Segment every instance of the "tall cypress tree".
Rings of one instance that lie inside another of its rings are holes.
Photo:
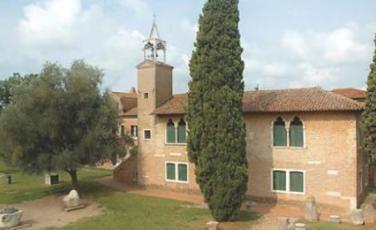
[[[363,112],[361,121],[363,134],[364,135],[363,142],[363,146],[364,152],[370,156],[375,160],[376,154],[376,50],[375,50],[372,64],[370,66],[370,71],[367,82],[367,87],[366,104],[364,112]],[[376,35],[374,42],[376,47]]]
[[[214,218],[220,221],[227,221],[234,218],[239,210],[247,189],[248,175],[246,153],[245,126],[242,116],[242,99],[244,91],[243,73],[244,65],[241,56],[243,50],[240,44],[238,0],[208,0],[199,19],[199,29],[194,51],[190,63],[191,80],[189,84],[188,105],[188,113],[187,117],[189,128],[189,135],[188,146],[190,160],[195,163],[195,172],[197,181]]]

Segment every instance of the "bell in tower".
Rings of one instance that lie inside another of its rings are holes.
[[[166,61],[166,48],[167,44],[166,41],[162,40],[159,35],[158,28],[156,24],[156,18],[154,14],[153,26],[152,24],[152,26],[149,37],[148,39],[144,40],[144,49],[143,47],[144,55],[144,59],[146,60],[150,60],[154,62],[161,62],[165,63]]]

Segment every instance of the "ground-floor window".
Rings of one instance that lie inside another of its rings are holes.
[[[272,186],[272,191],[276,192],[297,193],[304,193],[305,191],[305,173],[303,170],[287,169],[272,169],[272,182],[271,180]]]
[[[188,182],[188,163],[172,162],[166,162],[165,172],[166,174],[166,181],[177,182],[184,182],[184,183]]]

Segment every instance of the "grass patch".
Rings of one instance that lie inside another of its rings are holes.
[[[6,167],[4,163],[0,162],[0,174],[10,174],[12,177],[12,185],[6,185],[4,177],[0,177],[0,204],[8,204],[19,203],[23,201],[32,200],[40,198],[47,195],[66,193],[71,189],[70,178],[68,174],[64,172],[59,173],[60,184],[51,186],[44,184],[44,175],[30,175],[13,168]],[[80,186],[81,186],[83,191],[88,193],[94,185],[95,187],[94,179],[99,177],[112,175],[112,171],[108,170],[92,168],[82,168],[78,173]]]
[[[93,168],[84,168],[79,171],[80,192],[84,198],[94,200],[105,207],[105,213],[101,216],[83,219],[69,225],[62,229],[94,229],[130,229],[134,230],[143,229],[205,229],[206,223],[212,219],[209,210],[198,207],[189,203],[184,202],[113,191],[95,182],[95,178],[111,175],[112,171]],[[49,195],[58,194],[66,194],[71,188],[69,175],[63,171],[59,173],[60,181],[60,185],[49,186],[44,184],[44,175],[31,175],[23,173],[16,169],[6,167],[1,161],[0,163],[0,173],[11,174],[12,176],[13,184],[7,186],[4,182],[4,177],[0,184],[0,204],[9,204],[36,199]],[[249,229],[250,223],[258,217],[254,214],[246,212],[241,212],[238,217],[237,221],[221,224],[221,229]]]
[[[134,230],[153,229],[175,230],[176,229],[205,229],[205,224],[212,219],[209,210],[192,206],[188,203],[177,201],[126,193],[116,192],[104,192],[102,197],[97,196],[96,201],[102,204],[107,210],[104,215],[98,217],[85,219],[69,225],[63,229],[71,230],[92,229],[130,229]],[[242,211],[239,217],[239,221],[221,224],[221,228],[228,229],[249,229],[250,221],[257,218],[254,214]]]

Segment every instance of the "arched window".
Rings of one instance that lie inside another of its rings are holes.
[[[175,139],[176,134],[175,130],[175,126],[172,120],[170,119],[169,118],[167,125],[167,137],[166,139],[167,143],[175,143],[176,141],[176,137]]]
[[[273,124],[273,146],[287,146],[287,134],[286,130],[285,123],[281,117],[278,117],[276,121]]]
[[[301,120],[297,117],[296,116],[290,124],[289,134],[289,138],[290,146],[297,147],[303,147],[304,145],[304,136],[303,132],[304,132],[303,128],[303,124]]]
[[[179,122],[178,127],[178,135],[177,137],[178,143],[186,143],[186,124],[184,120],[182,118]]]

